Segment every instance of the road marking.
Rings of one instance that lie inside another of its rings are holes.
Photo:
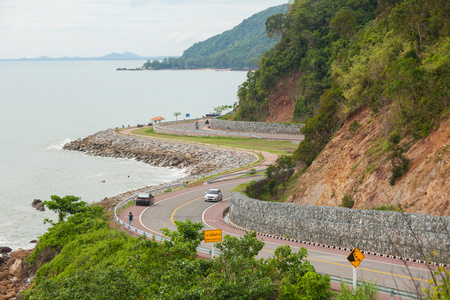
[[[395,274],[386,272],[369,269],[363,268],[357,268],[365,271],[372,272],[397,277],[409,279],[426,282],[430,282],[427,280],[415,278],[408,276]],[[354,267],[345,264],[337,263],[323,260],[306,257],[307,260],[311,260],[320,262],[324,263],[337,265],[345,267]],[[177,210],[186,205],[198,200],[202,199],[204,197],[199,197],[183,204],[177,207],[173,212],[171,216],[171,221],[174,225],[175,224],[173,219],[175,214]],[[205,210],[202,215],[202,220],[204,224],[212,228],[215,228],[206,223],[204,217],[205,211],[215,205],[212,205]],[[273,253],[275,252],[272,250],[262,249],[262,251],[265,251]],[[226,189],[223,191],[231,190],[231,188],[230,189]],[[278,244],[273,243],[273,244],[278,245]],[[230,198],[225,199],[226,200]]]
[[[174,215],[178,209],[186,205],[198,200],[202,199],[204,197],[200,197],[195,199],[194,199],[179,206],[174,210],[171,216],[171,222],[175,225],[173,218],[174,218]]]
[[[420,279],[408,276],[395,274],[387,272],[380,271],[369,269],[363,268],[359,268],[357,269],[362,270],[370,272],[378,273],[382,274],[387,275],[409,279],[417,280],[418,281],[429,282],[429,280]],[[337,265],[345,267],[353,268],[354,267],[349,265],[333,262],[317,259],[306,257],[307,260],[311,260],[325,263]],[[274,251],[272,250],[262,249],[262,251],[265,251],[274,253]]]

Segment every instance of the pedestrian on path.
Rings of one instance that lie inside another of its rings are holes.
[[[129,223],[132,227],[133,223],[133,215],[131,211],[130,212],[128,218],[129,216]]]

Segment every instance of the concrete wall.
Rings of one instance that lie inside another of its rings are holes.
[[[211,119],[211,128],[221,130],[226,130],[238,132],[249,132],[262,133],[285,134],[300,134],[300,129],[304,124],[293,124],[275,123],[257,122],[235,121],[231,121],[215,119]]]
[[[428,253],[436,252],[438,257],[433,257],[431,261],[448,264],[450,263],[450,218],[431,215],[416,214],[371,210],[355,210],[337,207],[298,205],[287,203],[266,202],[252,199],[238,192],[233,192],[230,202],[229,218],[232,223],[249,230],[281,237],[288,237],[295,240],[345,248],[357,247],[361,250],[370,252],[386,254],[398,257],[422,260],[426,260],[421,253],[419,245]],[[414,236],[418,237],[420,243],[418,244]]]

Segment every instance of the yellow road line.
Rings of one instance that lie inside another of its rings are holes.
[[[378,273],[382,274],[387,275],[409,279],[417,280],[418,281],[429,282],[429,280],[420,279],[407,276],[390,273],[386,272],[369,269],[363,268],[358,268],[358,269],[370,272]],[[344,264],[327,261],[323,260],[306,257],[307,260],[311,260],[325,263],[329,264],[340,265],[338,266],[348,267],[352,268],[354,266],[351,266]],[[275,251],[263,249],[261,250],[269,252],[273,252]]]
[[[418,280],[416,281],[430,282],[427,280],[409,277],[407,276],[401,275],[385,272],[369,269],[363,268],[358,268],[358,269],[370,272],[378,273],[382,274],[387,275],[404,278],[409,279]],[[179,206],[174,210],[171,216],[171,221],[174,225],[175,224],[173,219],[175,214],[178,209],[186,205],[198,200],[202,199],[204,197],[200,197],[195,199],[194,199]],[[351,266],[343,264],[327,261],[322,260],[318,259],[310,258],[307,257],[306,259],[331,264],[337,265],[345,267],[353,267]],[[261,249],[264,251],[271,252],[273,253],[275,251],[265,249]]]
[[[179,206],[174,210],[171,216],[171,220],[172,224],[176,225],[175,224],[173,219],[174,217],[174,215],[178,209],[186,205],[198,200],[203,198],[204,197],[200,197],[195,199],[194,199]]]

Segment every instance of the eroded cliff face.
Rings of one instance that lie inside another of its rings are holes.
[[[298,96],[298,90],[297,86],[300,74],[300,72],[298,71],[293,73],[278,80],[273,90],[269,96],[270,101],[269,112],[266,122],[290,122],[293,116],[294,108],[295,103]]]
[[[402,204],[404,211],[446,216],[450,216],[450,169],[449,165],[450,147],[450,117],[443,121],[438,130],[431,133],[428,137],[413,144],[405,155],[410,161],[410,170],[391,187],[390,182],[392,168],[391,161],[388,157],[390,153],[382,143],[382,138],[385,134],[384,128],[389,117],[389,112],[372,117],[369,108],[364,108],[350,118],[338,132],[306,172],[299,178],[292,194],[287,201],[299,204],[334,206],[340,206],[344,195],[351,196],[355,203],[353,208],[378,208],[382,206]],[[355,119],[361,126],[352,136],[349,127]]]

